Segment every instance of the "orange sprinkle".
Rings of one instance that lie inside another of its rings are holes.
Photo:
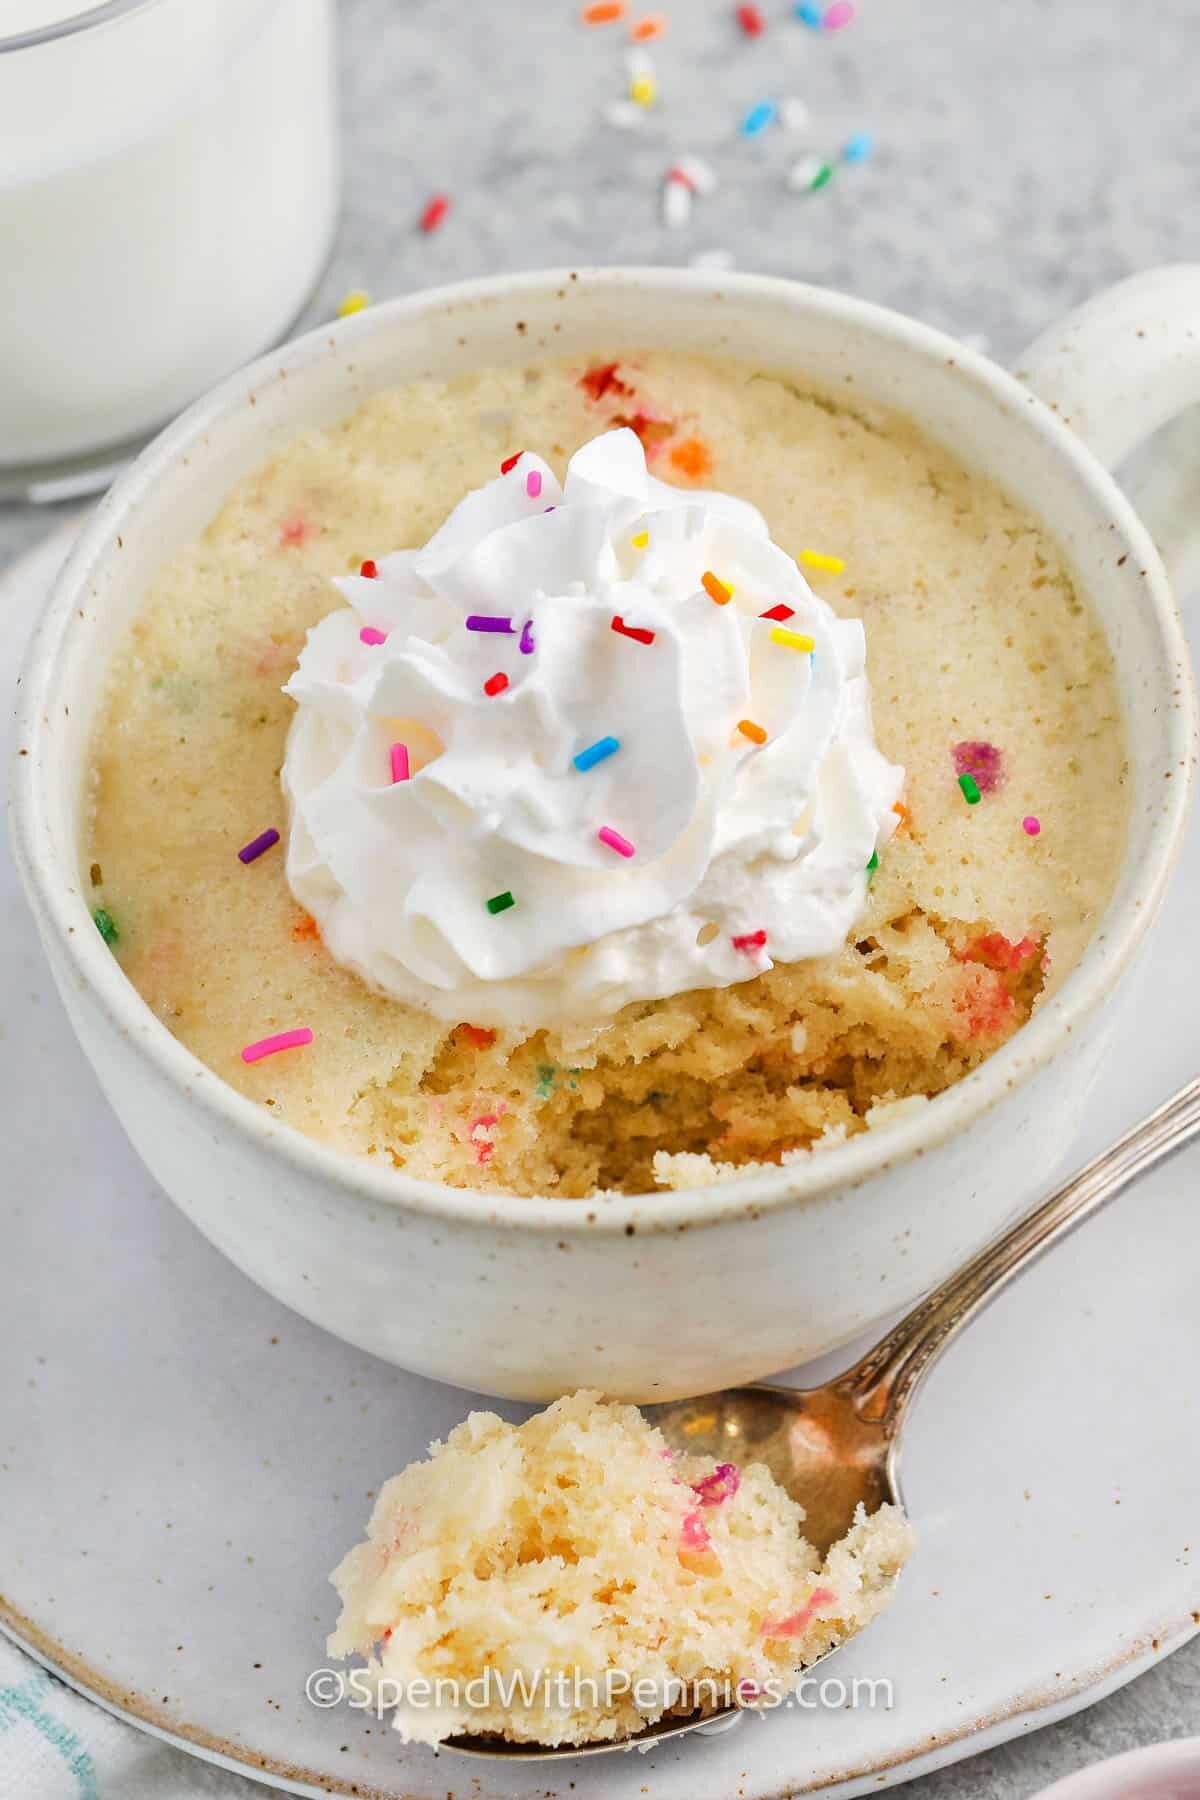
[[[737,729],[740,733],[755,743],[760,745],[766,742],[769,734],[760,726],[751,720],[743,719],[738,722]]]
[[[910,809],[902,802],[896,802],[892,809],[899,819],[898,832],[907,829],[911,831],[912,817]]]
[[[461,1036],[471,1047],[477,1050],[483,1050],[488,1048],[494,1043],[496,1035],[494,1030],[463,1022],[457,1029],[457,1035]]]
[[[733,596],[733,589],[717,577],[710,571],[705,571],[701,579],[701,584],[704,590],[715,603],[722,606],[728,603]]]
[[[705,443],[700,438],[692,437],[682,441],[671,449],[670,459],[673,466],[690,479],[701,479],[711,474],[713,465],[711,453]]]
[[[316,921],[311,915],[304,913],[298,921],[292,926],[292,938],[298,942],[321,942],[320,931]]]
[[[631,23],[631,36],[636,41],[646,41],[657,38],[665,33],[667,26],[666,14],[657,13],[643,16]]]
[[[623,0],[595,0],[595,3],[585,6],[581,14],[582,23],[593,25],[613,22],[622,18],[627,10]]]

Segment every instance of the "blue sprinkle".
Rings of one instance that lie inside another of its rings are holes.
[[[860,131],[852,136],[842,148],[842,160],[847,163],[859,163],[864,161],[873,153],[874,141],[870,131]]]
[[[797,0],[794,10],[796,19],[813,29],[821,29],[823,21],[823,7],[817,4],[813,4],[811,0]]]
[[[584,749],[573,758],[574,767],[581,772],[585,772],[618,751],[620,747],[619,740],[612,736],[605,736]]]
[[[756,137],[774,120],[777,110],[776,104],[772,101],[764,100],[755,105],[744,118],[741,127],[741,134],[746,137]]]

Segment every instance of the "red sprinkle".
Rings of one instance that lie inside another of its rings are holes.
[[[764,948],[767,942],[767,933],[765,929],[760,929],[755,932],[733,936],[731,940],[734,949],[743,952],[753,953]]]
[[[780,1621],[764,1621],[761,1631],[763,1636],[788,1638],[798,1636],[808,1624],[819,1607],[831,1604],[836,1600],[836,1593],[828,1587],[817,1587],[812,1593],[806,1605],[797,1612]]]
[[[611,391],[625,396],[633,391],[618,375],[618,364],[614,362],[609,364],[595,367],[588,370],[580,377],[578,383],[593,401],[598,401]]]
[[[376,562],[372,559],[367,559],[362,562],[360,569],[360,575],[365,578],[373,579],[378,577],[378,570]]]
[[[743,4],[736,8],[737,21],[745,35],[756,38],[766,31],[766,20],[757,6],[752,4]]]
[[[420,216],[420,229],[427,234],[431,234],[439,228],[449,212],[451,204],[450,198],[445,193],[436,193],[429,200]]]
[[[1002,786],[1006,778],[1003,752],[996,746],[986,741],[967,740],[954,744],[952,752],[956,776],[968,774],[973,777],[982,794],[991,793]]]
[[[501,462],[500,467],[500,472],[503,476],[508,473],[516,466],[524,452],[520,451],[510,456]]]
[[[509,679],[506,673],[497,672],[484,683],[484,692],[489,696],[494,696],[504,691],[509,685]]]
[[[489,1048],[495,1041],[496,1034],[494,1030],[463,1022],[458,1028],[458,1032],[473,1049],[482,1050]]]
[[[991,969],[1003,972],[1014,972],[1038,952],[1039,945],[1037,940],[1028,935],[1018,942],[1013,942],[999,932],[989,932],[974,940],[959,956],[959,960],[978,962]]]
[[[795,616],[795,610],[783,603],[779,603],[759,615],[763,619],[779,622],[783,622]]]
[[[734,1497],[740,1488],[741,1474],[737,1466],[730,1463],[720,1463],[714,1471],[692,1486],[702,1506],[714,1506]]]
[[[646,645],[652,644],[655,639],[655,632],[651,630],[626,626],[621,616],[617,615],[612,618],[611,630]]]

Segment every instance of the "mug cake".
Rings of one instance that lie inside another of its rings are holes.
[[[116,657],[93,746],[89,861],[97,923],[147,1004],[198,1057],[281,1119],[333,1145],[444,1184],[566,1197],[700,1184],[801,1156],[927,1103],[1003,1044],[1077,963],[1116,883],[1130,806],[1125,736],[1111,652],[1052,539],[1000,491],[892,414],[848,406],[747,364],[656,352],[619,361],[551,361],[406,384],[329,430],[307,434],[235,489],[202,539],[160,573]]]

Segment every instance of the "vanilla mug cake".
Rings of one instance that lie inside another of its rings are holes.
[[[566,1198],[695,1186],[799,1158],[924,1106],[1007,1042],[1076,966],[1113,891],[1126,841],[1130,789],[1122,708],[1106,636],[1049,535],[1013,501],[899,416],[736,359],[655,351],[544,359],[392,388],[329,429],[309,431],[236,486],[202,538],[161,570],[117,650],[93,743],[88,861],[95,918],[130,980],[168,1028],[217,1074],[285,1122],[339,1149],[444,1185]]]

